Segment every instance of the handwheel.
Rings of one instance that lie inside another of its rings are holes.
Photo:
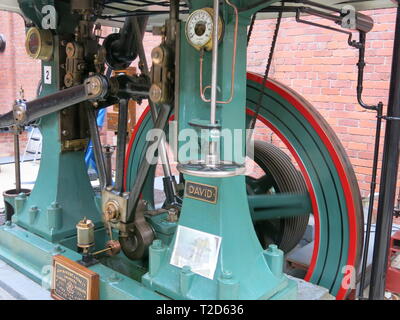
[[[363,219],[361,199],[357,182],[351,165],[342,146],[333,131],[317,111],[305,99],[289,88],[273,80],[268,80],[262,99],[261,106],[257,119],[265,125],[277,135],[286,146],[300,170],[308,192],[304,194],[304,201],[311,202],[315,223],[315,237],[313,253],[305,280],[325,287],[338,299],[344,299],[352,288],[347,285],[350,278],[348,272],[352,272],[352,276],[356,276],[361,257],[363,241]],[[140,161],[145,155],[144,149],[146,133],[152,128],[152,121],[148,108],[140,118],[132,136],[127,153],[126,164],[126,185],[130,186],[137,176]],[[248,73],[246,113],[249,121],[253,115],[261,90],[262,76],[252,73]],[[143,198],[151,203],[154,198],[154,176],[155,172],[154,167],[148,175],[142,194]],[[293,205],[288,196],[288,201],[283,202],[280,209],[285,210],[289,205]],[[279,234],[271,234],[272,238],[279,236]],[[295,212],[298,217],[302,212]],[[303,212],[304,216],[310,212]]]

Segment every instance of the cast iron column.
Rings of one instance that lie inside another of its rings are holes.
[[[385,291],[386,275],[388,263],[389,244],[391,235],[392,228],[394,207],[399,159],[400,123],[400,72],[399,68],[400,64],[400,9],[398,6],[396,23],[391,78],[385,135],[379,196],[377,218],[374,248],[369,297],[370,300],[383,300]]]

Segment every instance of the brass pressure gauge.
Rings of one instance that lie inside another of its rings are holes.
[[[211,8],[203,8],[195,11],[190,15],[187,21],[185,30],[188,41],[192,46],[198,50],[202,50],[211,51],[213,46],[212,36],[213,34],[214,22],[213,24],[214,10]],[[219,31],[218,40],[220,41],[222,37],[223,31],[223,22],[221,17],[219,17]]]
[[[25,44],[26,50],[29,56],[35,59],[39,59],[41,60],[48,61],[52,58],[54,45],[53,36],[50,30],[39,29],[35,27],[31,27],[27,32]]]

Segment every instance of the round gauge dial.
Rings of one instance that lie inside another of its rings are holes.
[[[212,50],[212,43],[214,11],[212,8],[205,8],[194,11],[189,17],[186,24],[186,35],[189,42],[192,46],[198,50],[204,49],[208,51]],[[222,20],[223,19],[219,18],[219,40],[221,39],[223,26]]]
[[[37,29],[39,28],[32,27],[27,32],[25,44],[26,50],[29,56],[35,59],[39,59],[47,61],[51,59],[53,51],[53,39],[51,31],[47,30]]]
[[[37,33],[31,33],[29,36],[28,40],[27,38],[27,43],[29,52],[33,55],[36,55],[39,50],[40,46],[40,41]]]

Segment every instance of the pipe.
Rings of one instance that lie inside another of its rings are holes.
[[[224,1],[234,10],[235,18],[233,49],[231,68],[231,82],[230,95],[228,99],[224,101],[216,101],[217,104],[229,104],[233,101],[234,95],[234,89],[236,73],[237,42],[238,38],[239,19],[239,15],[238,8],[228,0]],[[203,90],[203,72],[204,52],[204,48],[200,54],[200,91],[201,99],[207,103],[211,102],[211,99],[206,99],[205,94],[206,90],[211,88],[213,86],[206,86]],[[212,43],[217,43],[219,42],[214,42],[214,38]]]
[[[359,60],[357,64],[358,70],[357,92],[357,99],[359,104],[365,109],[379,111],[379,106],[383,104],[381,102],[376,106],[370,106],[364,103],[362,97],[363,88],[364,70],[366,65],[365,60],[365,49],[366,37],[366,33],[362,32],[360,32],[360,37],[358,46],[359,50]]]
[[[391,236],[393,220],[394,207],[399,159],[400,117],[400,71],[398,67],[400,64],[400,7],[397,7],[397,13],[393,53],[393,57],[387,116],[388,120],[386,125],[381,175],[378,206],[374,251],[372,265],[369,300],[384,300],[386,276],[388,264],[389,245]]]
[[[371,229],[372,223],[373,210],[375,194],[376,186],[377,175],[379,155],[380,145],[381,128],[382,120],[382,114],[383,108],[382,104],[378,104],[377,121],[375,139],[375,144],[374,153],[372,174],[372,178],[370,188],[370,194],[368,211],[367,220],[366,238],[364,244],[364,249],[363,253],[361,275],[360,280],[359,295],[359,299],[363,299],[364,297],[365,281],[367,264],[368,258]]]

